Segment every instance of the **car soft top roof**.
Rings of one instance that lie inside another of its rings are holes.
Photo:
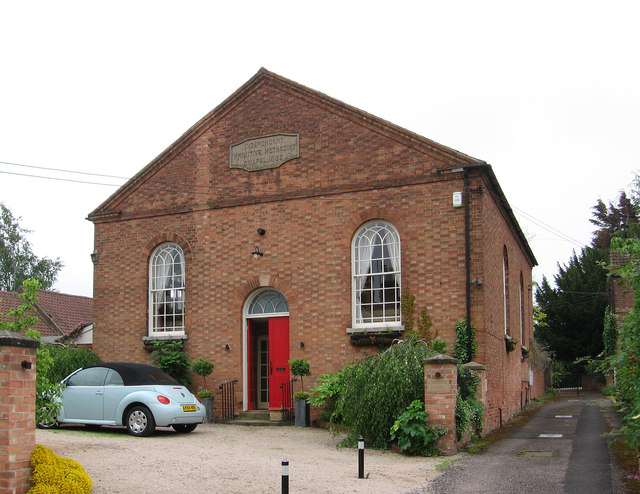
[[[124,386],[149,385],[173,385],[182,386],[179,382],[159,368],[144,364],[124,362],[106,362],[86,367],[103,367],[115,370],[122,377]]]

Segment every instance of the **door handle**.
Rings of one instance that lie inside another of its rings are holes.
[[[270,362],[270,375],[274,374],[273,373],[273,364],[274,363]]]

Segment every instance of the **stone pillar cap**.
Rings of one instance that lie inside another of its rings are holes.
[[[478,371],[482,370],[486,370],[486,366],[473,361],[468,363],[464,364],[464,366],[466,369]]]
[[[424,363],[433,365],[436,364],[441,364],[439,365],[448,364],[457,365],[458,360],[452,357],[445,354],[439,354],[432,357],[425,359]]]
[[[39,348],[40,346],[40,342],[19,333],[2,330],[0,333],[0,346],[9,346],[20,347]]]

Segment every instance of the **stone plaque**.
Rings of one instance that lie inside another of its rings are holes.
[[[276,168],[288,161],[294,159],[299,158],[299,134],[291,134],[277,133],[258,137],[250,138],[238,143],[231,145],[230,154],[230,168],[242,168],[247,171],[253,171]]]
[[[451,384],[447,380],[441,379],[428,379],[426,388],[428,393],[435,393],[433,394],[446,393],[451,391]]]

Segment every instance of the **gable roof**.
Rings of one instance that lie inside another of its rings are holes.
[[[189,129],[157,157],[130,179],[96,209],[88,215],[87,220],[94,221],[118,216],[117,206],[142,183],[146,182],[159,169],[187,148],[198,138],[257,90],[266,85],[292,95],[364,127],[390,138],[427,155],[435,157],[443,163],[456,167],[475,165],[487,165],[484,161],[473,158],[465,154],[426,138],[315,90],[309,88],[262,68],[251,79]]]
[[[381,135],[393,140],[427,156],[435,158],[444,166],[442,171],[453,170],[474,170],[486,176],[497,198],[497,202],[508,219],[511,228],[533,266],[537,265],[537,261],[501,188],[490,165],[484,161],[472,157],[422,136],[312,89],[261,68],[253,77],[215,108],[196,123],[152,161],[129,180],[97,208],[88,215],[87,219],[94,222],[107,221],[119,218],[121,214],[119,205],[142,184],[150,180],[157,171],[189,147],[200,137],[251,95],[264,86],[268,86],[292,95]]]
[[[55,340],[68,337],[75,331],[87,327],[93,323],[93,299],[89,297],[79,296],[44,290],[37,290],[36,314],[38,321],[34,327],[45,340]],[[13,292],[0,291],[0,314],[7,314],[8,310],[23,305],[17,293]]]

